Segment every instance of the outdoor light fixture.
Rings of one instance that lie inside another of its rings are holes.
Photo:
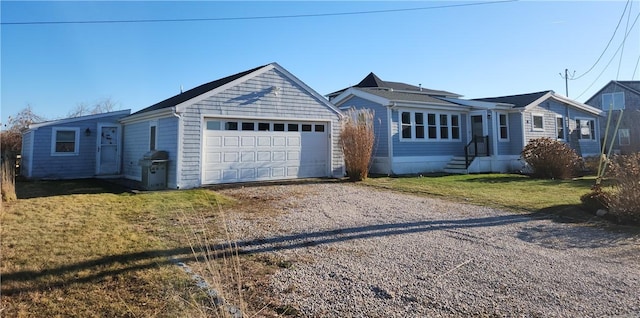
[[[91,135],[91,131],[90,128],[86,128],[85,133],[86,136],[90,136]]]
[[[281,87],[273,86],[271,88],[271,92],[275,94],[273,95],[276,95],[276,97],[279,93],[281,89],[279,88]]]

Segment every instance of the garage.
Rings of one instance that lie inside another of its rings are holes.
[[[203,137],[202,184],[208,184],[261,181],[315,177],[326,177],[330,175],[330,153],[329,122],[287,121],[268,120],[207,118],[204,123]]]

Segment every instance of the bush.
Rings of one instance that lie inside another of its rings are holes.
[[[367,178],[374,142],[373,119],[374,115],[373,111],[365,109],[356,110],[351,108],[346,114],[340,139],[344,157],[347,175],[351,181],[359,181]]]
[[[617,217],[619,222],[628,222],[640,224],[640,152],[628,155],[618,155],[613,157],[610,162],[608,175],[615,181],[613,194],[614,194],[609,207],[610,213]]]
[[[575,175],[579,168],[580,158],[570,146],[562,142],[554,140],[547,137],[531,140],[527,145],[522,152],[522,157],[532,169],[531,177],[550,179],[568,179]]]

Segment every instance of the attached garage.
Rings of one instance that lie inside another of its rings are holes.
[[[126,178],[141,180],[139,161],[145,153],[151,150],[162,150],[168,153],[169,159],[167,170],[169,188],[190,188],[213,184],[277,180],[314,177],[344,177],[344,164],[339,142],[342,113],[323,97],[276,63],[271,63],[199,86],[153,105],[122,119],[124,140],[123,159],[123,170]]]
[[[260,120],[211,118],[206,120],[204,127],[203,172],[203,184],[261,181],[313,177],[327,177],[331,175],[330,166],[331,159],[328,130],[329,122],[272,121]]]

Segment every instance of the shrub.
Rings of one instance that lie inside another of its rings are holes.
[[[619,222],[630,222],[640,224],[640,153],[634,153],[634,154],[614,156],[610,161],[608,174],[615,182],[613,186],[614,190],[612,199],[609,207],[610,213],[617,217]]]
[[[359,181],[367,178],[374,142],[373,119],[374,115],[373,111],[365,109],[350,109],[346,114],[340,139],[344,157],[347,175],[351,181]]]
[[[532,169],[532,177],[551,179],[567,179],[572,177],[577,171],[579,167],[580,159],[574,150],[566,144],[547,137],[534,139],[529,142],[522,152],[522,157]]]

